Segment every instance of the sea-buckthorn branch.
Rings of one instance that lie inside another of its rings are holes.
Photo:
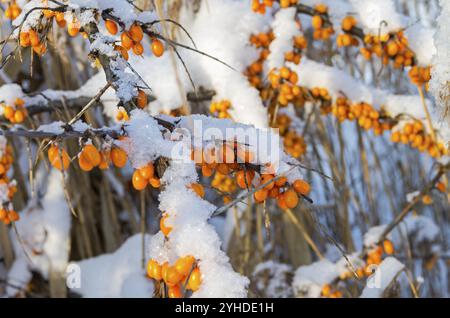
[[[319,15],[323,19],[325,26],[333,26],[333,25],[329,17],[328,13],[321,13],[312,7],[300,3],[296,5],[297,13],[301,14],[305,14],[311,16]],[[353,26],[351,30],[347,32],[358,37],[362,40],[364,40],[365,34],[361,27]]]

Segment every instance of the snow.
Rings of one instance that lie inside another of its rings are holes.
[[[315,298],[320,297],[321,291],[323,285],[328,284],[338,277],[339,273],[335,265],[331,262],[325,259],[308,265],[298,267],[295,273],[293,284],[294,292],[298,297],[302,297]]]
[[[285,9],[280,9],[276,14],[273,22],[272,23],[273,32],[275,36],[275,38],[271,43],[269,47],[270,53],[267,59],[267,63],[269,71],[273,69],[279,68],[284,65],[284,52],[292,51],[293,47],[293,37],[303,34],[299,29],[295,19],[296,12],[296,8],[293,7]]]
[[[149,298],[152,297],[154,288],[152,280],[146,277],[145,271],[141,267],[141,242],[142,238],[141,234],[136,234],[125,241],[120,248],[113,253],[105,254],[76,262],[71,263],[71,265],[76,265],[80,267],[81,281],[80,285],[71,289],[86,298],[106,298],[129,297]],[[152,238],[148,235],[146,235],[146,242]]]
[[[376,226],[369,229],[364,235],[364,246],[370,248],[368,247],[372,247],[375,245],[379,242],[381,235],[384,231],[386,229],[387,225],[379,225],[381,226]]]
[[[393,31],[397,31],[406,25],[405,17],[399,14],[396,9],[394,0],[367,0],[363,1],[357,0],[349,0],[354,10],[358,14],[358,18],[361,22],[365,31],[374,34],[385,34]]]
[[[376,269],[375,273],[367,280],[367,284],[362,293],[360,297],[363,298],[378,298],[382,297],[385,291],[403,270],[406,267],[394,257],[387,257]]]
[[[423,66],[427,66],[432,65],[432,56],[436,53],[436,49],[433,38],[436,30],[434,28],[430,28],[424,27],[418,23],[413,25],[406,28],[405,33],[408,40],[408,46],[414,53],[419,65]]]
[[[440,15],[437,20],[438,28],[435,34],[434,40],[436,47],[432,60],[432,64],[430,86],[430,90],[437,102],[441,114],[446,114],[448,119],[450,115],[450,107],[449,103],[450,97],[450,90],[449,86],[450,74],[450,45],[448,40],[450,33],[450,2],[446,0],[440,0],[439,3],[441,7]],[[450,137],[446,140],[450,140]]]
[[[23,247],[12,229],[10,235],[14,242],[13,243],[16,259],[13,266],[14,270],[10,271],[8,275],[8,281],[13,282],[23,282],[25,285],[31,277],[31,270],[39,271],[44,278],[48,278],[51,271],[60,272],[64,271],[69,260],[71,215],[64,196],[60,171],[52,170],[50,174],[38,176],[38,180],[43,184],[37,188],[42,189],[47,188],[39,206],[35,201],[30,201],[29,205],[20,213],[22,217],[20,221],[16,223],[17,229],[24,243]],[[31,260],[31,264],[24,253],[23,248],[25,248],[27,254]],[[18,290],[10,290],[14,293]]]
[[[292,272],[292,268],[290,265],[276,262],[272,260],[267,261],[256,265],[252,275],[256,282],[256,286],[258,290],[262,292],[265,297],[282,298],[292,297],[292,287],[287,283],[288,277]],[[260,280],[258,280],[258,275],[262,276]]]

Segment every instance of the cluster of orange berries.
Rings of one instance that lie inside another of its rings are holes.
[[[252,3],[252,10],[257,13],[264,14],[265,14],[266,10],[266,7],[272,7],[275,0],[253,0]],[[280,6],[282,8],[287,8],[291,6],[295,6],[297,4],[298,0],[279,0]]]
[[[235,180],[231,176],[222,174],[219,172],[217,170],[212,181],[211,182],[211,186],[219,191],[223,194],[224,194],[224,203],[228,203],[230,200],[229,194],[233,193],[237,188],[237,184]]]
[[[347,98],[343,97],[337,97],[335,105],[332,106],[332,112],[335,117],[341,122],[345,120],[351,120],[349,121],[357,120],[359,126],[366,130],[373,130],[374,134],[378,136],[384,133],[383,132],[391,129],[392,125],[387,121],[383,120],[381,115],[379,111],[375,109],[372,105],[364,102],[360,102],[355,104],[351,104]]]
[[[90,144],[86,144],[78,155],[78,161],[79,165],[82,170],[87,172],[91,171],[95,167],[99,166],[99,169],[104,170],[108,168],[107,156],[106,152],[102,151],[102,152],[98,151],[94,145]]]
[[[320,112],[322,115],[326,115],[332,112],[332,102],[331,97],[327,89],[322,87],[314,87],[308,91],[308,93],[312,98],[315,102],[319,102],[320,104]]]
[[[365,265],[361,266],[356,269],[356,273],[359,278],[373,274],[371,265],[378,265],[382,262],[383,256],[387,255],[391,255],[395,253],[395,249],[393,244],[391,240],[385,239],[381,244],[376,246],[368,251],[365,257]],[[343,281],[354,277],[353,273],[349,270],[343,272],[339,275],[339,279]]]
[[[438,158],[449,153],[445,146],[442,142],[436,143],[433,138],[431,134],[426,133],[423,123],[419,120],[415,120],[415,121],[405,124],[401,130],[396,131],[391,134],[391,141],[395,143],[399,143],[408,144],[412,147],[417,149],[421,152],[428,152],[429,155],[434,158]]]
[[[264,174],[260,177],[259,184],[260,185],[268,183],[265,187],[259,190],[254,193],[254,198],[257,203],[261,203],[270,198],[276,199],[278,207],[283,210],[292,209],[296,207],[299,201],[299,195],[303,196],[307,196],[310,192],[311,188],[309,184],[305,181],[300,179],[293,182],[292,187],[290,187],[287,181],[287,178],[283,176],[279,178],[272,182],[270,180],[274,179],[276,175],[268,174]]]
[[[275,69],[271,71],[268,76],[268,79],[271,85],[271,88],[279,91],[277,98],[278,104],[283,107],[287,106],[290,102],[294,102],[294,100],[302,95],[302,89],[296,85],[298,80],[298,76],[296,72],[289,69],[289,68],[282,66],[279,70]]]
[[[231,102],[228,100],[223,100],[216,102],[212,102],[209,109],[212,115],[217,116],[217,117],[222,119],[227,118],[231,118],[231,116],[228,111],[231,107]]]
[[[333,289],[333,288],[330,284],[326,284],[322,287],[321,292],[321,297],[326,298],[341,298],[343,297],[342,292],[336,289]]]
[[[128,51],[132,50],[135,55],[140,56],[144,53],[144,48],[141,42],[144,37],[144,32],[142,28],[138,23],[133,23],[130,27],[128,31],[122,32],[121,37],[121,45],[116,45],[115,50],[119,52],[126,61],[129,57]],[[156,57],[161,57],[164,52],[164,45],[159,39],[153,38],[151,41],[151,49],[153,53]],[[105,26],[107,30],[110,34],[115,35],[119,32],[118,27],[115,21],[108,19],[105,22]]]
[[[6,144],[5,147],[4,152],[0,159],[0,184],[6,185],[7,189],[5,189],[7,192],[6,196],[9,201],[10,202],[17,191],[17,186],[16,188],[15,182],[10,182],[7,174],[13,162],[13,150],[10,144]],[[8,207],[8,201],[0,208],[0,221],[7,225],[13,222],[18,221],[20,217],[18,213],[12,209]]]
[[[5,12],[5,17],[8,19],[13,20],[17,18],[21,13],[22,11],[20,7],[17,4],[15,0],[12,0],[6,9]]]
[[[370,266],[371,265],[376,264],[374,265],[378,265],[382,262],[383,256],[383,254],[387,255],[391,255],[395,253],[395,249],[393,244],[392,241],[386,239],[379,245],[373,249],[369,251],[368,251],[366,259],[366,264]]]
[[[137,190],[144,190],[147,186],[149,184],[154,188],[159,188],[161,185],[160,179],[155,175],[155,171],[154,166],[152,163],[148,163],[148,164],[140,168],[135,170],[132,177],[132,181],[133,187]]]
[[[313,29],[314,29],[313,34],[313,38],[316,40],[326,40],[330,38],[330,37],[334,32],[332,25],[326,26],[324,25],[326,25],[324,17],[328,17],[328,7],[324,4],[318,4],[314,6],[314,7],[316,14],[312,16],[312,21],[311,21]]]
[[[292,51],[285,52],[284,58],[285,57],[285,62],[291,62],[297,65],[300,63],[301,59],[301,51],[307,48],[307,42],[306,38],[302,35],[297,35],[299,36],[295,36],[293,41],[294,43],[294,47]]]
[[[388,64],[390,60],[393,61],[394,68],[399,68],[413,65],[414,61],[414,52],[408,48],[408,41],[401,30],[396,33],[379,35],[365,35],[364,40],[364,47],[361,48],[360,51],[364,58],[368,60],[374,54],[379,57],[384,65]]]
[[[19,42],[21,46],[25,48],[31,46],[34,52],[40,56],[44,55],[45,54],[47,49],[45,43],[41,39],[39,34],[36,30],[32,29],[28,30],[30,31],[22,31],[19,36]]]
[[[14,102],[14,106],[13,106],[2,104],[4,117],[12,123],[14,124],[17,123],[22,123],[25,119],[27,115],[27,111],[25,107],[24,106],[25,102],[21,99],[20,98],[16,98]]]
[[[343,29],[344,33],[338,35],[336,39],[337,45],[338,47],[351,46],[358,46],[359,43],[357,38],[351,35],[350,31],[351,31],[354,26],[356,26],[357,22],[355,18],[352,16],[346,16],[342,21],[341,25],[342,31]]]
[[[80,168],[85,171],[90,171],[97,166],[101,169],[108,169],[110,161],[118,168],[123,168],[127,162],[127,155],[125,151],[117,146],[108,151],[103,151],[99,152],[92,144],[87,144],[82,150],[78,156]],[[71,160],[66,150],[58,145],[56,142],[53,142],[48,149],[48,158],[51,165],[57,169],[66,171],[69,167]]]
[[[152,279],[158,282],[162,281],[168,286],[167,295],[170,298],[180,298],[184,297],[185,291],[190,290],[194,292],[200,288],[202,279],[200,270],[196,264],[196,259],[192,256],[188,255],[177,259],[173,265],[171,265],[167,262],[161,265],[154,259],[149,260],[147,264],[147,276]]]
[[[412,66],[408,73],[409,76],[412,83],[418,86],[426,85],[426,88],[428,88],[428,83],[431,78],[431,67],[429,66],[425,67],[421,67],[416,65]]]
[[[262,32],[255,35],[251,35],[250,39],[250,43],[257,48],[262,48],[258,59],[248,66],[244,74],[248,77],[248,79],[252,86],[258,89],[262,89],[262,78],[263,64],[266,59],[270,53],[269,48],[270,43],[274,40],[274,35],[272,31],[266,33]]]
[[[283,143],[285,151],[293,157],[298,158],[306,152],[307,146],[305,141],[303,137],[297,133],[294,129],[291,129],[291,125],[292,119],[286,114],[278,114],[276,120],[274,127],[279,129],[280,136],[284,137],[283,138]]]

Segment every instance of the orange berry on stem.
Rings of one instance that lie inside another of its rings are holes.
[[[149,179],[153,177],[154,175],[154,167],[152,163],[149,163],[149,164],[139,169],[138,170],[142,176],[143,177],[146,179]]]
[[[147,276],[158,281],[162,279],[162,270],[161,265],[157,264],[159,263],[152,259],[148,261],[147,266]]]
[[[132,177],[132,183],[134,188],[139,191],[145,189],[148,183],[148,179],[147,179],[144,177],[142,175],[139,170],[135,170]]]
[[[118,28],[117,24],[113,21],[108,19],[108,20],[105,21],[105,26],[107,30],[110,34],[115,35],[118,33]]]
[[[291,188],[284,193],[284,199],[287,207],[291,209],[296,207],[299,201],[297,193],[293,190]]]
[[[133,41],[137,43],[142,41],[144,34],[141,26],[137,24],[133,24],[130,28],[129,33],[130,36]]]
[[[266,200],[268,195],[268,190],[264,188],[259,190],[254,193],[254,198],[257,203],[260,203]]]
[[[196,291],[200,288],[201,282],[201,274],[199,268],[195,268],[192,272],[189,278],[187,287],[193,291],[195,292]]]
[[[119,168],[123,168],[126,165],[127,161],[127,156],[126,152],[122,149],[117,147],[115,147],[110,151],[111,160],[115,166]]]
[[[160,221],[160,229],[165,236],[168,236],[172,229],[172,227],[169,227],[165,225],[165,222],[169,216],[166,212],[161,218]]]
[[[383,249],[386,254],[391,255],[393,254],[395,250],[394,247],[393,243],[389,240],[384,240],[383,243]]]
[[[147,106],[148,102],[148,100],[147,96],[143,90],[138,89],[138,93],[136,98],[137,106],[142,109]]]
[[[78,159],[79,165],[82,170],[87,172],[91,171],[94,167],[87,156],[86,153],[82,152],[81,152],[78,157]]]
[[[121,40],[122,48],[123,46],[126,50],[130,50],[133,46],[134,45],[133,41],[128,32],[123,32],[121,35]]]
[[[308,195],[310,192],[311,188],[309,184],[306,181],[302,180],[299,179],[294,182],[293,187],[296,192],[302,195]]]
[[[153,54],[157,57],[161,57],[163,55],[164,51],[164,46],[162,42],[161,41],[157,39],[153,39],[151,45],[152,50]]]
[[[205,196],[205,192],[204,188],[201,184],[197,183],[192,183],[190,186],[190,187],[199,197],[203,198]]]
[[[189,256],[182,257],[178,259],[175,263],[175,268],[181,275],[185,276],[189,275],[190,272],[195,261],[195,259],[194,257],[189,255]]]

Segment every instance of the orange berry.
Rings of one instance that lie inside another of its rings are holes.
[[[86,158],[90,163],[94,167],[99,165],[101,161],[101,158],[100,153],[96,148],[96,147],[91,144],[87,144],[83,149],[82,151],[84,154]]]
[[[150,185],[154,188],[159,188],[161,185],[160,179],[154,176],[155,177],[150,178],[149,181]]]
[[[134,54],[139,56],[143,54],[144,50],[144,48],[141,43],[136,43],[132,48]]]
[[[132,183],[134,188],[139,191],[145,189],[148,183],[148,179],[147,179],[144,177],[142,175],[139,170],[135,170],[132,177]]]
[[[87,156],[86,153],[82,152],[81,152],[78,157],[78,159],[79,165],[82,170],[87,172],[91,171],[94,167]]]
[[[119,45],[115,46],[115,51],[118,51],[127,62],[129,58],[129,56],[128,51],[123,47]]]
[[[446,185],[442,182],[438,182],[436,185],[436,187],[440,192],[445,193],[446,191]]]
[[[59,150],[58,146],[54,145],[51,145],[48,151],[48,158],[52,166],[61,171],[62,167],[66,170],[68,169],[70,163],[70,159],[67,153],[64,149]],[[60,154],[61,151],[61,156]]]
[[[115,147],[111,150],[110,154],[111,160],[115,166],[119,168],[122,168],[126,165],[127,161],[127,156],[126,152],[122,149],[117,147]]]
[[[148,179],[152,178],[154,175],[154,167],[152,163],[149,163],[149,164],[139,169],[138,170],[140,174],[141,174],[143,178]]]
[[[431,196],[429,195],[424,195],[422,198],[422,200],[423,204],[428,205],[432,204],[433,202],[433,200]]]
[[[31,29],[30,29],[28,33],[29,33],[29,39],[31,46],[36,47],[34,46],[38,46],[40,43],[39,35],[35,30]]]
[[[201,184],[197,183],[192,183],[190,186],[190,187],[199,197],[203,198],[205,196],[205,192],[204,188]]]
[[[180,282],[183,278],[183,276],[176,270],[174,266],[168,266],[166,270],[163,273],[163,277],[162,277],[164,281],[169,287],[174,286]]]
[[[4,114],[5,118],[10,119],[14,117],[14,112],[15,114],[14,108],[10,106],[6,106],[5,108],[4,106]]]
[[[132,39],[128,32],[123,32],[121,35],[121,44],[126,50],[130,50],[133,46],[133,44],[134,44]]]
[[[161,41],[157,39],[153,39],[151,45],[152,50],[153,54],[157,57],[161,57],[163,55],[164,51],[164,46],[162,42]]]
[[[257,203],[260,203],[266,200],[268,195],[268,190],[264,188],[259,190],[254,193],[254,198]]]
[[[22,123],[24,121],[25,117],[24,112],[20,110],[16,110],[14,114],[14,121],[17,123]]]
[[[316,15],[312,17],[312,25],[314,29],[318,30],[322,28],[322,23],[323,25],[322,18],[318,15]]]
[[[142,41],[144,34],[141,26],[137,24],[133,24],[130,28],[129,33],[130,36],[133,41],[137,43]]]
[[[69,22],[68,29],[68,34],[73,37],[77,35],[79,35],[78,34],[80,30],[79,23],[75,21],[70,23]]]
[[[148,102],[148,100],[147,96],[143,90],[138,89],[138,92],[136,100],[137,104],[138,107],[142,109],[147,106]]]
[[[391,255],[395,252],[394,246],[392,242],[389,240],[384,240],[383,243],[383,249],[386,254]]]
[[[301,194],[302,195],[308,195],[310,192],[311,188],[309,184],[306,181],[302,180],[296,180],[293,185],[293,187],[297,193]]]
[[[249,171],[239,170],[241,171],[236,172],[236,181],[238,186],[243,189],[246,189],[251,187],[252,182],[254,175],[255,174],[250,171]]]
[[[160,229],[165,236],[167,237],[171,231],[172,229],[172,227],[169,227],[165,225],[165,222],[169,216],[166,212],[161,218],[160,221]]]
[[[30,41],[30,37],[28,32],[21,32],[19,37],[20,43],[20,44],[22,47],[26,47],[30,46],[31,42]]]
[[[153,279],[158,281],[162,279],[162,270],[161,265],[160,265],[154,260],[149,260],[147,264],[147,276]]]
[[[285,192],[284,193],[284,199],[287,207],[291,209],[296,207],[299,201],[297,193],[294,190],[290,189]]]
[[[274,176],[270,174],[263,174],[261,177],[260,181],[260,185],[266,184],[268,182],[274,178]],[[275,186],[275,182],[271,182],[265,186],[264,189],[270,190]]]
[[[202,164],[202,175],[206,177],[210,177],[213,173],[213,169],[208,165],[206,164]]]
[[[195,292],[196,291],[198,290],[201,284],[201,274],[199,268],[195,268],[192,272],[189,278],[187,288],[190,289]]]
[[[324,297],[329,297],[331,293],[331,286],[327,284],[326,284],[322,287],[321,291],[321,295]]]
[[[46,52],[46,47],[44,43],[41,43],[36,46],[33,46],[33,50],[37,55],[41,56],[45,54]]]
[[[105,21],[105,26],[108,32],[113,35],[116,35],[118,31],[118,27],[116,23],[113,21],[108,19],[108,20]]]
[[[192,256],[186,256],[180,258],[176,261],[174,266],[177,271],[183,276],[185,276],[189,275],[190,272],[195,261],[195,258]]]

